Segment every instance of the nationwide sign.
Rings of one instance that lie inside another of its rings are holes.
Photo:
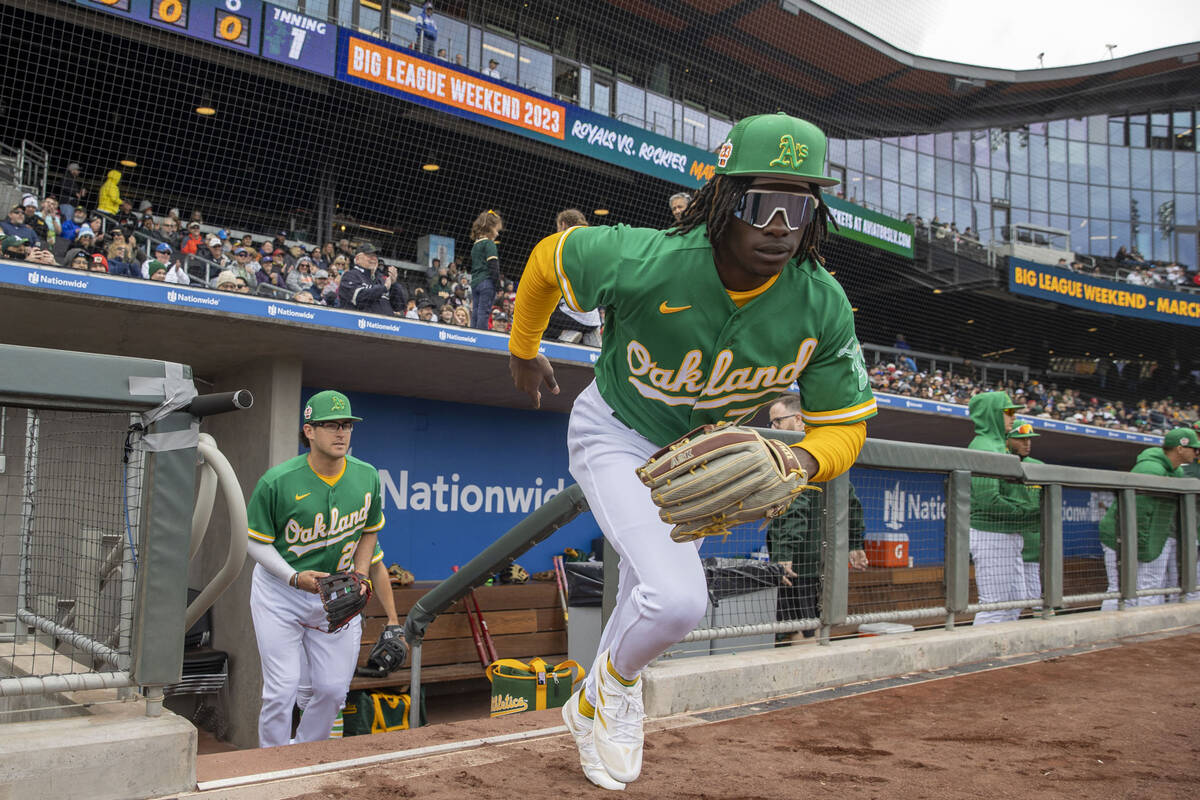
[[[1009,290],[1014,293],[1069,305],[1097,312],[1200,327],[1200,296],[1156,289],[1079,274],[1060,267],[1050,266],[1015,258],[1009,258]]]

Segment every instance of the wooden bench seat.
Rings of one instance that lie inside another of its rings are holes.
[[[514,658],[525,661],[538,656],[553,664],[566,659],[567,636],[556,584],[531,582],[526,584],[485,586],[476,590],[476,595],[499,658]],[[422,645],[421,681],[423,685],[484,678],[464,607],[460,601],[441,613],[428,627]],[[377,598],[372,598],[365,611],[359,665],[364,664],[386,621]],[[421,581],[407,587],[393,589],[400,624],[404,624],[407,611],[437,583]],[[411,669],[407,666],[383,678],[354,678],[350,689],[367,689],[408,685],[411,679]]]

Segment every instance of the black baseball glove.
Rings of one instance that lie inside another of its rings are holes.
[[[369,581],[363,574],[352,572],[344,572],[329,575],[318,579],[319,592],[326,614],[329,632],[334,632],[345,626],[364,609],[371,594]],[[366,591],[361,591],[365,583]]]
[[[370,653],[365,665],[357,669],[357,674],[364,677],[381,678],[399,669],[406,659],[408,652],[408,646],[403,634],[403,626],[386,626]]]

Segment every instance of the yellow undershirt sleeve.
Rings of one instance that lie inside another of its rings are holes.
[[[509,348],[511,354],[521,359],[533,359],[537,354],[541,337],[547,326],[551,315],[558,304],[561,294],[555,271],[554,262],[555,249],[562,234],[555,234],[544,239],[537,244],[530,255],[519,283],[514,309],[514,317],[510,333]]]
[[[821,482],[829,480],[843,473],[851,467],[857,458],[866,437],[866,421],[848,425],[833,425],[810,427],[802,443],[794,446],[804,449],[814,457],[818,464],[817,474],[808,477],[810,482]]]

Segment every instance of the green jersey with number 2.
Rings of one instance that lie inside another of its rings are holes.
[[[803,404],[803,420],[808,425],[854,424],[877,413],[850,307],[842,288],[823,267],[810,260],[789,262],[770,287],[738,308],[721,282],[703,226],[680,236],[668,236],[664,231],[617,226],[572,228],[560,239],[554,257],[555,273],[566,304],[575,311],[607,306],[603,348],[595,367],[600,392],[622,422],[662,446],[703,424],[733,420],[777,398],[796,381]]]
[[[306,455],[300,455],[267,471],[258,482],[248,505],[248,532],[251,539],[272,544],[296,571],[312,570],[332,573],[351,570],[356,545],[363,533],[377,533],[384,525],[380,476],[373,466],[351,456],[346,457],[343,473],[330,483],[313,472]],[[377,547],[371,562],[382,559],[382,553]]]

